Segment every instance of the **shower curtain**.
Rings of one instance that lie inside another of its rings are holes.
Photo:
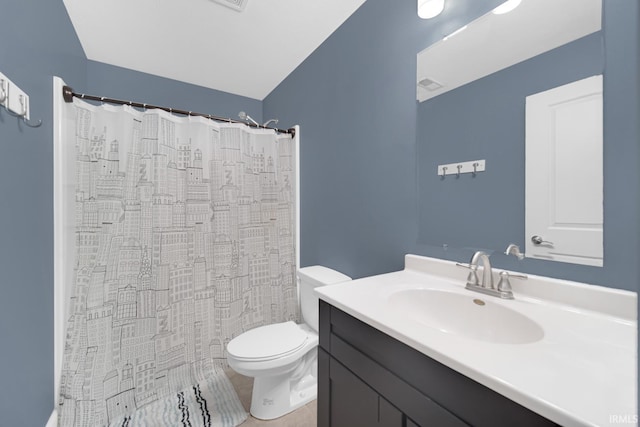
[[[60,426],[108,425],[124,419],[138,409],[209,381],[226,366],[225,344],[244,331],[265,324],[298,319],[295,234],[295,144],[290,135],[277,135],[274,131],[252,129],[241,124],[221,124],[199,117],[180,118],[160,110],[139,111],[130,107],[96,106],[77,99],[63,111],[63,142],[75,148],[75,183],[66,183],[75,187],[75,251],[72,296],[68,304],[68,317],[60,390]]]

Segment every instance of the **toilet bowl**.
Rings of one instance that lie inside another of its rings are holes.
[[[240,374],[254,378],[250,413],[256,418],[267,420],[278,418],[304,405],[317,397],[317,356],[318,334],[318,299],[312,290],[316,287],[340,283],[351,279],[346,275],[322,266],[313,266],[298,269],[298,280],[301,310],[304,323],[298,324],[291,321],[263,326],[247,331],[230,341],[227,346],[227,360],[230,367]]]

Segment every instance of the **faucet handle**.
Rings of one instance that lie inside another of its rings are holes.
[[[509,279],[510,277],[527,280],[529,276],[520,274],[510,273],[506,271],[499,272],[500,279],[497,288],[498,291],[510,292],[512,290],[511,285]]]
[[[472,270],[476,270],[476,268],[470,264],[465,264],[456,262],[455,265],[459,267],[466,268]]]
[[[467,285],[473,286],[477,286],[479,285],[479,281],[477,273],[477,266],[473,266],[470,264],[466,264],[456,263],[456,266],[464,268],[471,270],[470,271],[467,278]]]

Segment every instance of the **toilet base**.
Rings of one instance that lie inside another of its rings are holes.
[[[274,377],[256,378],[254,384],[250,412],[253,417],[264,420],[269,420],[281,417],[301,407],[317,398],[317,381],[313,381],[313,385],[300,389],[290,390],[288,375],[283,375],[279,377]]]
[[[250,412],[253,417],[264,420],[271,420],[285,415],[316,399],[317,395],[317,349],[313,349],[306,355],[296,371],[272,376],[263,376],[255,377],[254,381]]]

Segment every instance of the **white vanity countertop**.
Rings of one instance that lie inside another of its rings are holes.
[[[563,426],[636,425],[628,421],[637,422],[637,350],[636,293],[530,275],[527,281],[511,279],[515,300],[504,300],[463,289],[468,271],[457,267],[451,262],[407,254],[404,270],[315,289],[319,298],[432,358],[543,416]],[[544,329],[544,337],[540,341],[524,344],[504,344],[487,342],[449,333],[413,320],[388,307],[386,297],[400,290],[425,288],[463,293],[511,308],[537,322]]]

